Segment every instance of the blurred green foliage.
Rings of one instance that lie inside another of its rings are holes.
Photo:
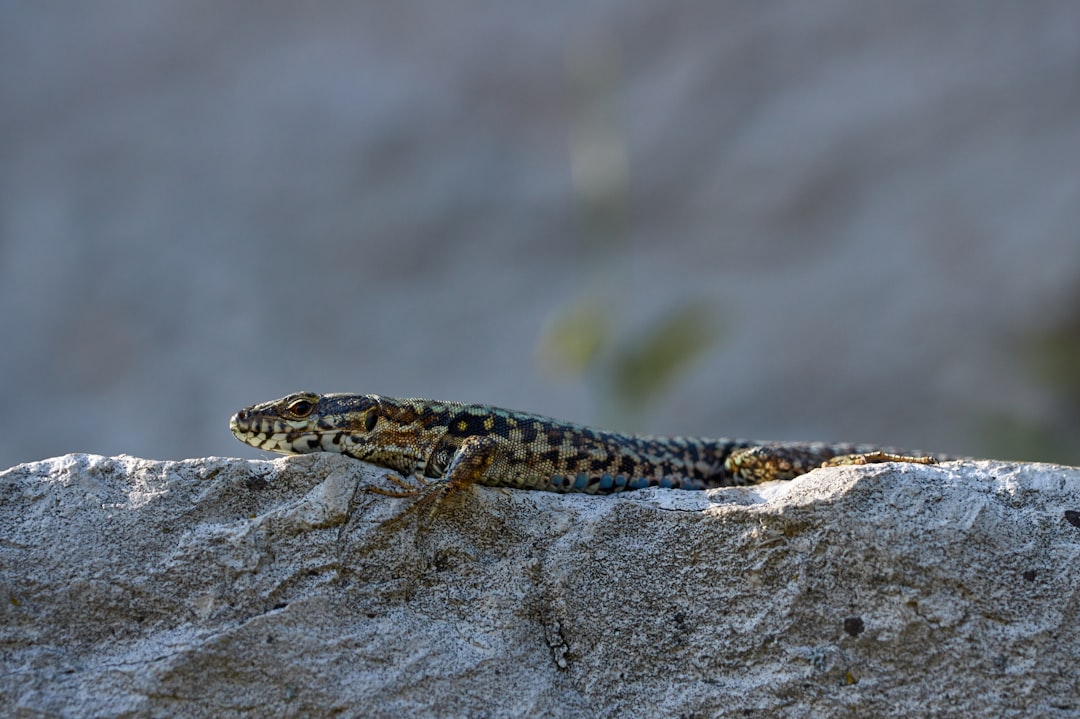
[[[585,374],[603,351],[611,345],[612,336],[608,314],[599,303],[592,300],[586,300],[573,305],[554,321],[541,341],[540,349],[546,364],[562,375],[577,376]]]
[[[1071,405],[1075,413],[1080,406],[1080,313],[1066,323],[1046,333],[1035,341],[1033,359],[1036,375],[1043,385],[1052,390],[1057,397]]]
[[[1044,417],[1035,420],[1015,415],[993,415],[985,419],[981,427],[981,435],[987,444],[987,454],[994,457],[1020,460],[1080,464],[1080,311],[1063,322],[1021,344],[1022,359],[1035,380],[1047,392],[1049,409]]]
[[[612,359],[612,399],[635,414],[646,408],[716,342],[718,335],[713,318],[704,303],[697,302],[677,307],[643,329],[639,336],[629,339],[616,349]]]
[[[1017,461],[1037,461],[1072,465],[1080,463],[1080,454],[1074,444],[1062,439],[1055,429],[1044,424],[1024,419],[1016,415],[992,414],[982,419],[979,432],[986,450],[980,454],[997,459]]]
[[[628,329],[621,337],[615,332],[616,318],[601,304],[592,300],[583,300],[569,308],[554,320],[538,346],[545,364],[563,376],[584,378],[598,406],[602,422],[610,426],[634,431],[645,410],[685,374],[695,361],[716,344],[722,335],[715,311],[704,301],[692,301],[672,308],[654,320]]]

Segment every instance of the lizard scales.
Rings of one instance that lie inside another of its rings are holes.
[[[935,458],[887,448],[850,444],[763,442],[749,440],[643,436],[609,432],[542,416],[483,405],[354,394],[319,394],[304,392],[239,410],[230,420],[230,429],[239,440],[257,448],[282,453],[338,452],[415,478],[443,479],[446,492],[472,484],[563,492],[606,494],[649,487],[697,490],[793,478],[820,466],[892,461],[934,464]],[[384,493],[401,496],[418,493],[414,490]]]

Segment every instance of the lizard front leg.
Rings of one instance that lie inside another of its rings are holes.
[[[372,492],[395,497],[407,497],[421,495],[415,504],[408,508],[406,512],[416,511],[423,507],[429,507],[428,518],[432,516],[442,502],[450,495],[479,482],[485,473],[500,456],[504,449],[499,438],[486,435],[475,435],[465,438],[453,455],[442,479],[433,481],[422,478],[415,484],[391,475],[388,479],[403,489],[399,491],[370,488]]]

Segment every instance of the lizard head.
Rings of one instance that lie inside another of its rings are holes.
[[[230,428],[236,439],[260,449],[288,454],[298,454],[324,451],[342,452],[342,444],[346,436],[364,434],[374,429],[377,418],[378,397],[374,395],[317,394],[310,392],[300,392],[275,400],[255,405],[241,410],[230,418]]]
[[[287,454],[301,454],[319,452],[341,453],[385,467],[412,474],[425,466],[434,444],[422,427],[416,423],[420,414],[410,420],[402,413],[411,411],[408,405],[378,395],[326,394],[299,392],[273,401],[257,404],[239,411],[230,418],[230,428],[236,439],[259,449]]]

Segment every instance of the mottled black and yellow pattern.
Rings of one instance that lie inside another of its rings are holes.
[[[697,490],[793,478],[823,465],[895,461],[933,463],[936,459],[896,450],[859,445],[812,443],[771,443],[746,440],[637,436],[604,431],[536,415],[487,406],[417,399],[397,399],[373,395],[303,393],[243,409],[231,418],[230,427],[236,438],[257,448],[283,453],[338,452],[416,478],[443,479],[450,490],[474,484],[552,491],[603,494],[649,487]]]

